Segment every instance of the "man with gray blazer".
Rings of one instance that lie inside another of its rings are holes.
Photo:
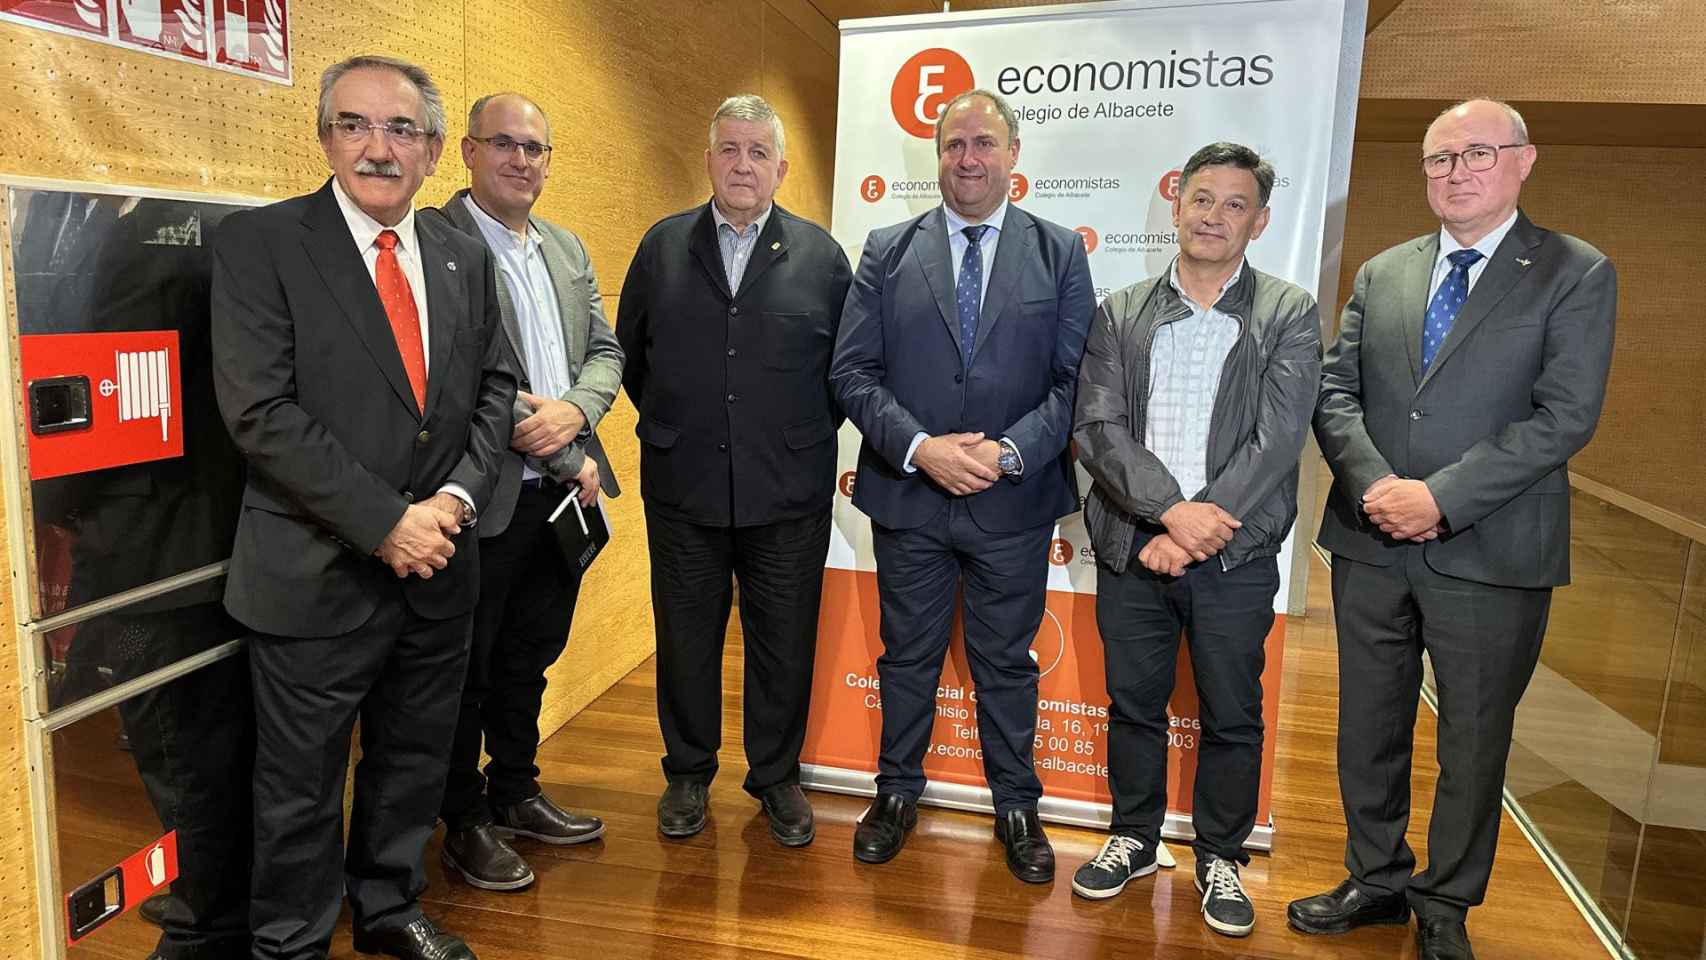
[[[1291,903],[1287,919],[1302,933],[1339,933],[1368,923],[1404,923],[1414,910],[1421,960],[1472,958],[1464,918],[1484,897],[1496,848],[1502,787],[1516,707],[1536,667],[1553,589],[1569,580],[1570,500],[1567,460],[1591,439],[1600,413],[1614,340],[1616,278],[1604,254],[1577,238],[1536,227],[1518,208],[1518,196],[1538,154],[1518,113],[1504,103],[1476,99],[1450,108],[1429,126],[1419,162],[1441,230],[1390,248],[1362,266],[1326,360],[1314,431],[1335,478],[1318,539],[1333,554],[1332,586],[1340,653],[1339,774],[1348,830],[1347,879],[1332,891]],[[1438,753],[1440,769],[1428,839],[1429,866],[1419,874],[1407,841],[1412,740],[1425,649],[1434,671],[1439,700]]]
[[[530,214],[549,171],[551,151],[548,120],[538,106],[519,94],[494,94],[475,101],[460,149],[473,183],[434,213],[487,245],[496,260],[504,346],[521,376],[517,419],[491,502],[481,518],[481,594],[474,616],[473,640],[441,813],[448,828],[442,854],[447,867],[481,889],[511,891],[532,885],[534,872],[506,840],[520,836],[555,845],[596,840],[605,829],[599,818],[565,812],[543,793],[537,779],[538,720],[547,670],[565,648],[580,583],[579,572],[566,562],[547,521],[570,494],[587,506],[620,492],[594,429],[612,403],[621,382],[624,355],[603,314],[598,284],[583,243],[572,232]],[[491,762],[479,770],[482,737]],[[573,476],[567,487],[554,479]]]

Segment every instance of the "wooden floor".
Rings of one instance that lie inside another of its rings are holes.
[[[1335,778],[1336,675],[1324,567],[1311,577],[1312,617],[1289,622],[1274,792],[1275,852],[1256,856],[1244,876],[1259,911],[1256,932],[1242,941],[1214,935],[1200,921],[1188,847],[1173,846],[1180,867],[1136,882],[1114,900],[1092,903],[1071,895],[1070,872],[1100,846],[1096,831],[1049,827],[1061,867],[1052,886],[1025,886],[1009,876],[988,817],[921,808],[920,825],[897,860],[875,868],[852,861],[851,836],[864,799],[815,793],[818,839],[803,850],[786,850],[773,842],[757,806],[739,787],[744,771],[739,742],[739,655],[733,642],[725,667],[725,746],[707,831],[687,841],[665,841],[656,832],[654,805],[662,784],[652,665],[637,669],[543,745],[541,763],[548,791],[565,806],[605,817],[608,835],[593,845],[558,849],[521,840],[539,882],[520,894],[487,893],[444,877],[436,837],[428,852],[427,913],[468,940],[483,960],[670,958],[1038,958],[1413,958],[1413,928],[1377,928],[1337,938],[1305,938],[1284,927],[1285,901],[1331,887],[1342,877],[1343,826]],[[1488,903],[1471,916],[1471,933],[1482,960],[1602,958],[1607,953],[1507,817]],[[158,830],[112,742],[112,731],[91,724],[85,753],[115,757],[108,775],[84,765],[86,791],[62,779],[62,794],[87,793],[82,804],[62,795],[61,824],[68,875],[114,862]],[[157,933],[131,912],[71,951],[74,959],[146,957]],[[1424,708],[1418,729],[1412,843],[1425,858],[1425,829],[1434,779],[1432,715]],[[345,916],[331,955],[354,959]]]

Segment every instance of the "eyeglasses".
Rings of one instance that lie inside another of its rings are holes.
[[[538,163],[554,149],[549,145],[533,141],[518,141],[506,135],[499,135],[487,138],[470,136],[469,139],[486,145],[504,155],[510,154],[519,146],[529,163]]]
[[[1496,166],[1500,150],[1523,147],[1529,144],[1508,144],[1498,145],[1474,144],[1460,152],[1442,152],[1425,156],[1421,160],[1421,166],[1426,176],[1431,179],[1441,179],[1450,176],[1460,158],[1465,169],[1472,172],[1483,172]]]
[[[328,128],[346,144],[353,145],[366,142],[375,130],[382,130],[388,142],[398,146],[414,146],[427,136],[427,132],[409,121],[397,120],[375,123],[361,116],[342,116],[327,123]]]

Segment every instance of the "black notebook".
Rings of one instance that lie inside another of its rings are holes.
[[[573,488],[548,519],[568,566],[578,574],[583,574],[610,540],[610,527],[600,499],[590,507],[583,508],[578,499],[578,488]]]

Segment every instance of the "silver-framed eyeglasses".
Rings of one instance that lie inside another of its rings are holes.
[[[519,141],[501,134],[491,137],[477,137],[470,135],[469,139],[487,146],[503,155],[510,155],[518,146],[529,163],[539,163],[553,150],[550,145],[532,141]]]
[[[398,146],[415,146],[427,136],[427,132],[409,120],[391,120],[380,123],[373,122],[364,117],[353,115],[342,115],[328,123],[328,129],[343,142],[350,145],[366,142],[375,130],[381,130],[389,142]]]
[[[1450,176],[1460,159],[1466,171],[1483,172],[1492,168],[1497,164],[1500,151],[1529,145],[1522,143],[1498,145],[1473,144],[1460,152],[1447,151],[1428,155],[1421,158],[1421,166],[1426,176],[1431,179],[1442,179]]]

